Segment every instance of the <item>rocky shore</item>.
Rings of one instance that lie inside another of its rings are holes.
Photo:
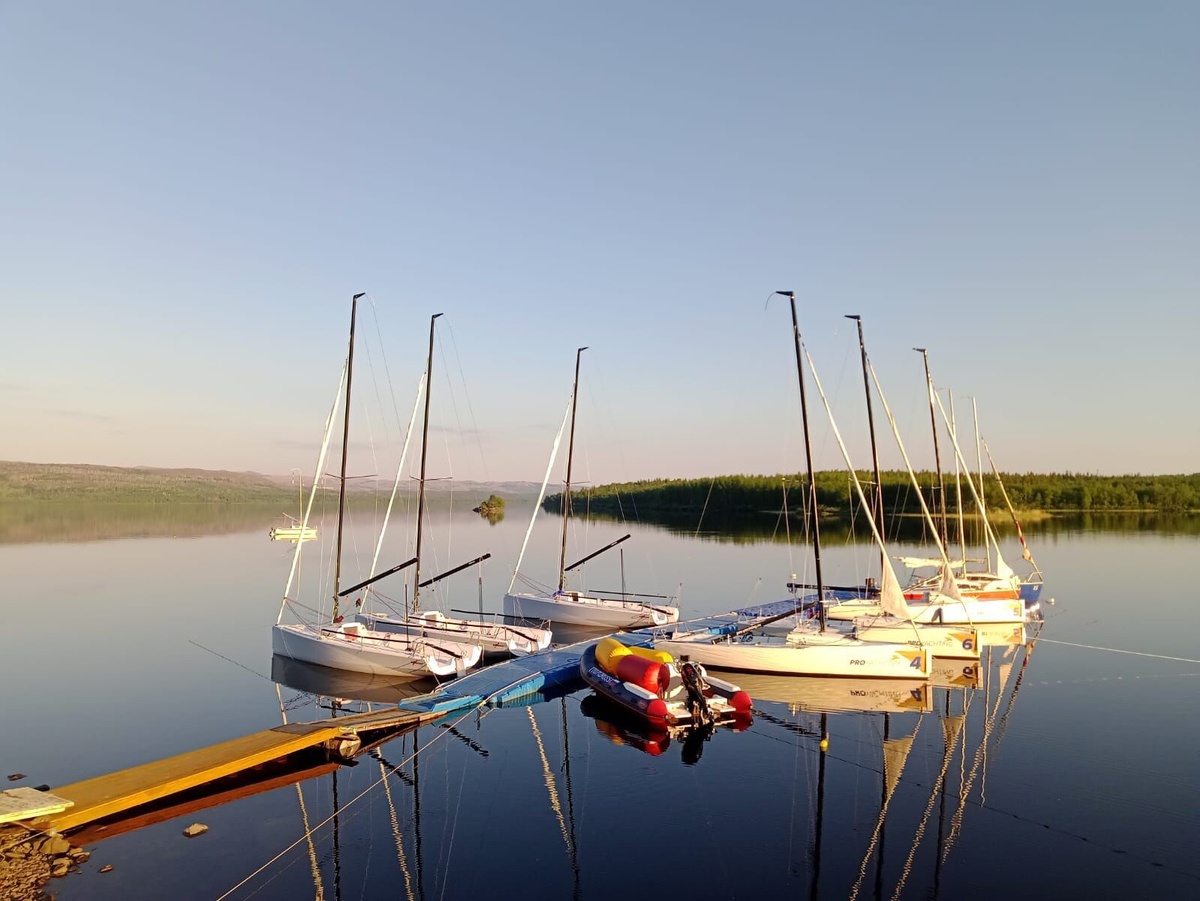
[[[0,830],[0,900],[5,901],[43,901],[54,896],[45,890],[52,877],[66,876],[90,857],[89,851],[71,846],[67,839],[57,834],[27,833],[17,829]]]

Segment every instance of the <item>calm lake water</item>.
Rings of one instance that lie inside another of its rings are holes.
[[[690,898],[1179,898],[1200,896],[1200,609],[1191,577],[1200,542],[1189,519],[1163,527],[1112,520],[1026,529],[1054,603],[1036,643],[991,647],[976,678],[912,693],[810,680],[756,685],[756,717],[746,732],[719,731],[701,745],[649,745],[582,690],[547,702],[454,718],[387,742],[355,763],[136,829],[117,823],[88,835],[89,862],[47,887],[61,899],[196,898],[591,898],[676,896]],[[312,670],[272,667],[270,635],[291,560],[291,546],[268,540],[269,517],[161,515],[141,519],[128,513],[82,524],[67,516],[8,528],[0,548],[3,589],[0,672],[4,687],[0,772],[27,774],[18,784],[59,786],[290,722],[385,704],[403,692],[385,685],[335,684]],[[630,531],[633,539],[587,565],[587,584],[599,590],[621,588],[642,592],[681,593],[686,616],[780,598],[786,578],[806,575],[808,554],[765,529],[740,538],[595,522],[579,526],[568,554],[574,559]],[[430,530],[428,575],[490,550],[483,576],[483,607],[498,610],[527,527],[529,508],[513,507],[499,524],[439,511]],[[827,581],[859,580],[874,565],[871,549],[834,538],[822,554]],[[546,516],[535,525],[523,571],[549,582],[557,566],[559,520]],[[367,572],[375,534],[370,515],[358,514],[345,551],[349,579]],[[425,604],[474,609],[480,602],[475,570],[448,579]],[[412,554],[402,526],[386,544],[380,564],[390,566]],[[315,596],[326,573],[313,556],[302,572],[305,593]],[[193,821],[210,827],[196,839],[180,834]]]

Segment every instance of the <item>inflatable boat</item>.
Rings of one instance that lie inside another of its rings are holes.
[[[595,692],[651,726],[668,731],[703,726],[736,724],[744,728],[750,721],[752,701],[749,695],[737,686],[707,674],[702,666],[683,657],[677,660],[666,652],[625,645],[615,638],[609,637],[587,647],[580,658],[580,672],[583,679]]]

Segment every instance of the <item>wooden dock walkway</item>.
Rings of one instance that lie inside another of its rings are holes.
[[[442,718],[444,713],[415,711],[390,708],[385,710],[345,716],[315,722],[284,725],[128,769],[52,789],[53,794],[73,803],[66,811],[39,818],[31,823],[38,829],[65,831],[191,789],[307,749],[324,747],[339,756],[350,757],[358,750],[360,734],[384,730],[402,731]]]

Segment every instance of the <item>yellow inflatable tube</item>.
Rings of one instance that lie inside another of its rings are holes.
[[[670,664],[674,662],[672,655],[665,651],[651,648],[635,647],[628,647],[629,653],[638,656],[663,664]]]
[[[603,669],[611,674],[615,674],[620,658],[629,655],[633,655],[663,664],[669,664],[674,662],[672,656],[664,651],[646,648],[626,646],[615,638],[607,637],[598,642],[596,648],[596,660]]]

